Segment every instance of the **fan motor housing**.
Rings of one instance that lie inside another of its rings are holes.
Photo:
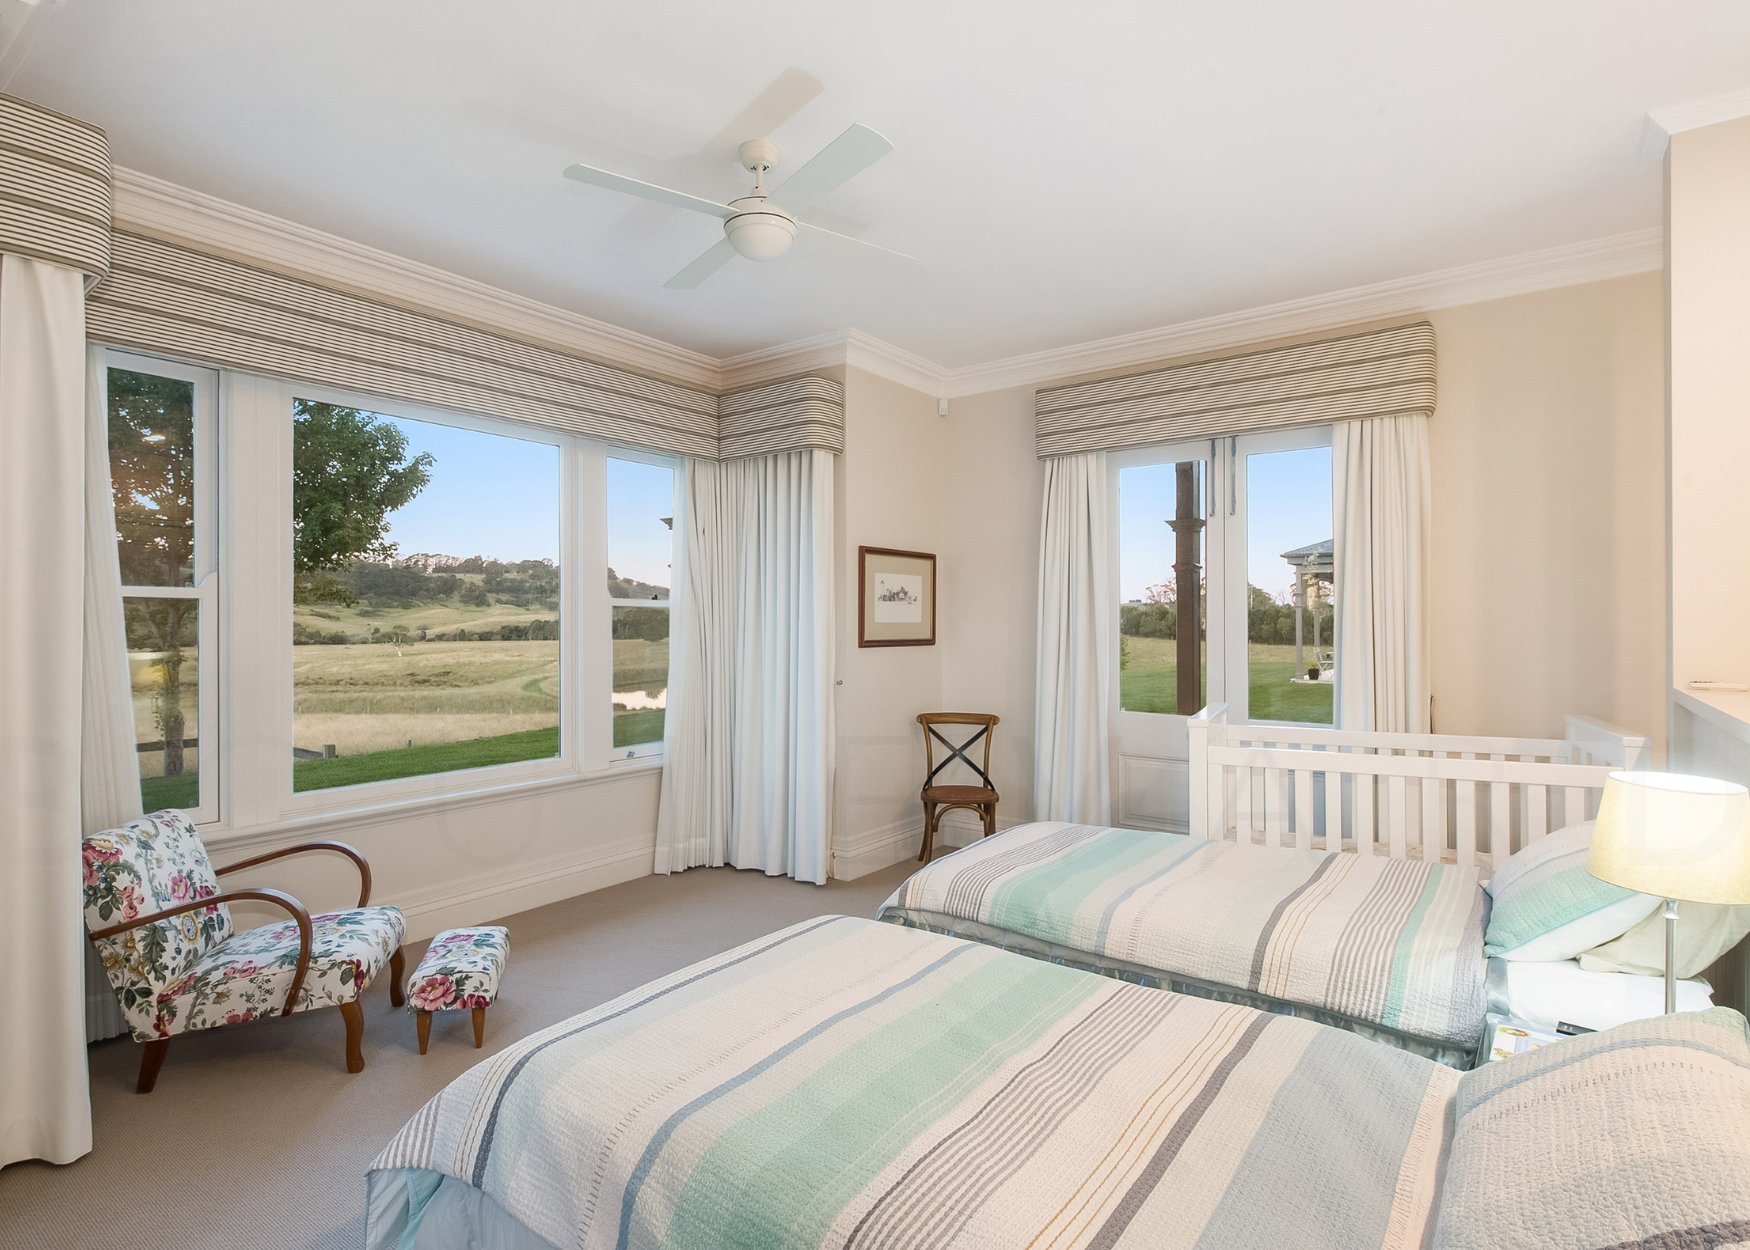
[[[762,196],[751,196],[732,201],[730,206],[737,211],[723,222],[726,236],[737,253],[748,259],[762,262],[774,259],[786,252],[794,240],[797,230],[796,219],[771,204]]]

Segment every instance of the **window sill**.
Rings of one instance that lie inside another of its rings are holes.
[[[216,824],[200,827],[201,837],[210,851],[251,851],[284,842],[324,837],[437,812],[478,807],[506,801],[624,781],[631,778],[660,773],[665,760],[660,756],[615,762],[595,772],[529,780],[457,790],[431,796],[365,804],[341,810],[330,810],[243,827]]]

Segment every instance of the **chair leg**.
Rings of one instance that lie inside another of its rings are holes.
[[[431,1012],[421,1010],[415,1012],[419,1049],[419,1053],[424,1056],[427,1052],[431,1030]]]
[[[391,977],[390,987],[391,1006],[400,1007],[405,1005],[405,953],[398,945],[390,960],[389,968]]]
[[[924,802],[925,822],[923,837],[918,861],[927,863],[931,856],[936,820],[936,806],[932,803]]]
[[[982,810],[985,838],[995,833],[995,804],[986,806]]]
[[[346,1064],[348,1072],[355,1074],[363,1070],[362,1040],[364,1028],[364,1019],[362,1009],[357,999],[338,1006],[346,1025]]]
[[[136,1089],[136,1094],[146,1094],[152,1092],[170,1042],[169,1038],[159,1038],[145,1043]]]
[[[481,1007],[472,1008],[472,1020],[476,1049],[483,1048],[483,1043],[486,1013],[486,1009]]]

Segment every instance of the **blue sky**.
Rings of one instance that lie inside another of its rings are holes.
[[[479,555],[508,562],[529,559],[559,559],[559,451],[552,445],[432,423],[384,416],[380,418],[407,436],[409,456],[430,452],[434,458],[428,485],[413,500],[390,516],[389,540],[398,544],[403,557],[421,552],[448,554],[462,558]]]
[[[660,519],[674,515],[674,471],[667,467],[609,458],[607,464],[609,565],[620,577],[665,587],[670,585],[671,533]]]
[[[1332,537],[1329,447],[1253,455],[1247,458],[1248,527],[1248,581],[1283,600],[1290,588],[1293,576],[1279,553]],[[1145,587],[1169,580],[1173,556],[1173,533],[1165,523],[1175,511],[1175,473],[1173,464],[1125,468],[1119,473],[1120,600],[1142,599]]]

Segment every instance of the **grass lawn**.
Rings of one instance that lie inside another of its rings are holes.
[[[613,745],[617,748],[642,745],[662,741],[666,713],[664,708],[655,708],[616,713],[613,718]]]
[[[190,809],[199,805],[199,773],[190,771],[175,777],[154,776],[141,778],[141,797],[144,811],[148,813],[168,808]]]
[[[1250,644],[1248,666],[1250,719],[1273,720],[1332,724],[1332,685],[1293,684],[1289,679],[1295,674],[1292,645]],[[1131,637],[1129,641],[1130,663],[1120,674],[1121,708],[1130,711],[1173,714],[1177,712],[1175,640]]]
[[[555,756],[559,750],[559,731],[557,726],[485,738],[389,750],[335,758],[296,761],[293,765],[294,792],[461,770]]]

